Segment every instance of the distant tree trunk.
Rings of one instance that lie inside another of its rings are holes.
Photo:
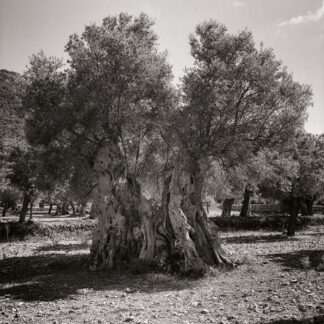
[[[62,215],[68,215],[69,213],[68,206],[69,206],[68,202],[64,201],[66,202],[63,202],[61,212]]]
[[[300,211],[303,216],[309,215],[308,214],[306,203],[306,198],[301,198],[299,204]]]
[[[244,194],[244,198],[240,214],[241,217],[250,217],[251,215],[251,196],[253,192],[253,191],[250,185],[247,185],[245,188]]]
[[[56,210],[54,215],[56,216],[62,214],[62,205],[60,204],[56,204]]]
[[[31,200],[30,196],[28,194],[24,194],[22,209],[21,209],[19,217],[19,223],[21,223],[25,222],[27,213],[28,211],[28,206]]]
[[[79,213],[82,215],[83,215],[85,206],[86,206],[86,203],[81,203],[80,209]]]
[[[308,197],[305,199],[306,209],[307,211],[307,215],[312,216],[314,215],[314,211],[313,206],[316,198],[314,197]]]
[[[5,205],[3,206],[2,217],[5,217],[6,216],[7,206]]]
[[[280,212],[281,214],[285,214],[290,212],[290,204],[289,199],[281,199],[280,202]]]
[[[98,215],[98,210],[97,212],[98,205],[98,201],[99,203],[98,199],[94,199],[94,200],[91,206],[89,218],[91,219],[95,219]]]
[[[300,206],[300,200],[301,199],[293,197],[295,198],[291,198],[290,205],[290,215],[288,223],[287,235],[290,236],[294,236],[295,234],[296,221],[297,219]]]
[[[29,216],[29,220],[32,220],[33,218],[33,213],[32,215],[33,209],[33,204],[34,203],[30,202],[30,207]]]
[[[69,202],[72,209],[72,214],[75,215],[76,215],[76,211],[74,203],[71,201]]]
[[[232,206],[234,202],[234,199],[232,198],[230,199],[225,199],[223,202],[222,208],[222,212],[221,216],[224,217],[229,217],[231,216]]]
[[[51,202],[49,206],[48,214],[51,214],[53,205]]]

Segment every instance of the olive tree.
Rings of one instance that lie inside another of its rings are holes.
[[[212,21],[199,24],[190,39],[191,52],[194,58],[194,66],[186,71],[182,85],[182,106],[174,113],[170,128],[175,134],[179,150],[173,169],[165,184],[165,213],[172,226],[176,242],[182,258],[182,270],[190,272],[203,272],[207,264],[216,265],[229,263],[218,239],[214,240],[208,227],[209,222],[202,205],[202,192],[204,177],[201,165],[207,160],[218,160],[227,163],[232,160],[245,162],[262,147],[271,147],[294,136],[296,129],[302,127],[311,98],[311,91],[309,87],[293,81],[292,77],[275,57],[272,50],[261,47],[257,50],[250,32],[243,31],[236,35],[230,34],[222,24]]]
[[[24,102],[29,113],[28,126],[28,139],[35,146],[41,146],[44,152],[50,152],[55,147],[64,158],[60,168],[71,185],[77,177],[73,177],[80,169],[85,174],[91,175],[90,187],[96,208],[94,217],[98,219],[98,226],[94,233],[91,251],[91,269],[118,267],[132,258],[142,258],[153,259],[155,252],[155,237],[152,211],[141,191],[141,184],[138,178],[145,178],[145,172],[151,162],[160,141],[156,128],[157,120],[174,106],[174,93],[171,83],[172,76],[171,69],[166,60],[166,54],[158,51],[157,37],[152,28],[153,23],[144,13],[135,18],[125,14],[105,18],[101,25],[87,25],[82,35],[73,34],[65,47],[69,57],[69,68],[64,71],[58,59],[45,57],[42,53],[33,57],[29,68],[25,75],[28,84]]]

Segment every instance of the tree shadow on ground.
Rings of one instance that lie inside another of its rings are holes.
[[[324,323],[324,315],[319,315],[313,317],[301,319],[282,319],[265,322],[261,322],[264,324],[320,324]]]
[[[136,275],[126,270],[110,272],[104,271],[92,272],[88,270],[88,255],[79,255],[48,254],[41,256],[18,257],[8,259],[0,260],[0,296],[8,296],[9,298],[27,301],[52,301],[58,299],[69,298],[69,296],[79,294],[86,294],[92,291],[107,290],[119,292],[124,292],[127,287],[132,292],[136,291],[148,293],[152,292],[178,290],[187,289],[198,284],[198,280],[181,279],[171,276],[152,272],[148,272]]]
[[[226,243],[235,243],[239,244],[244,243],[256,243],[254,244],[265,243],[278,242],[291,241],[298,240],[298,238],[290,238],[285,235],[281,234],[272,234],[264,233],[266,234],[256,235],[243,235],[227,237],[222,237],[222,241]]]
[[[84,243],[80,243],[62,244],[57,244],[51,245],[41,246],[36,249],[36,251],[40,252],[57,251],[75,251],[80,250],[89,249],[89,247],[86,242]]]
[[[286,253],[279,253],[267,255],[264,255],[265,258],[269,258],[272,261],[278,263],[283,266],[288,270],[292,269],[309,270],[324,271],[324,250],[302,250]]]

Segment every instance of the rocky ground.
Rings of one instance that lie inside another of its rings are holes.
[[[74,235],[54,234],[50,237],[32,237],[20,242],[0,243],[0,323],[44,323],[48,324],[79,323],[154,323],[158,324],[188,323],[324,323],[324,226],[301,231],[295,238],[289,238],[277,232],[233,232],[221,233],[225,247],[233,259],[239,260],[242,264],[232,271],[212,271],[207,277],[197,280],[179,278],[169,275],[154,273],[139,274],[121,273],[92,273],[88,271],[86,264],[90,241],[88,233]]]

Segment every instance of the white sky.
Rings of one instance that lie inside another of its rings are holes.
[[[173,71],[177,81],[182,74],[184,67],[193,64],[189,52],[188,37],[198,23],[211,18],[223,23],[233,32],[246,28],[252,31],[257,42],[263,41],[265,46],[274,48],[276,54],[294,74],[294,78],[299,82],[311,84],[314,92],[314,105],[309,112],[309,119],[306,125],[307,130],[314,133],[324,133],[324,0],[163,0],[22,0],[0,0],[0,67],[21,73],[28,63],[28,57],[42,49],[49,55],[65,57],[64,48],[70,34],[83,31],[84,25],[94,22],[100,23],[105,16],[117,14],[122,11],[135,14],[143,11],[156,20],[155,30],[160,37],[160,44],[161,50],[167,49],[169,53],[169,60],[173,66]]]

